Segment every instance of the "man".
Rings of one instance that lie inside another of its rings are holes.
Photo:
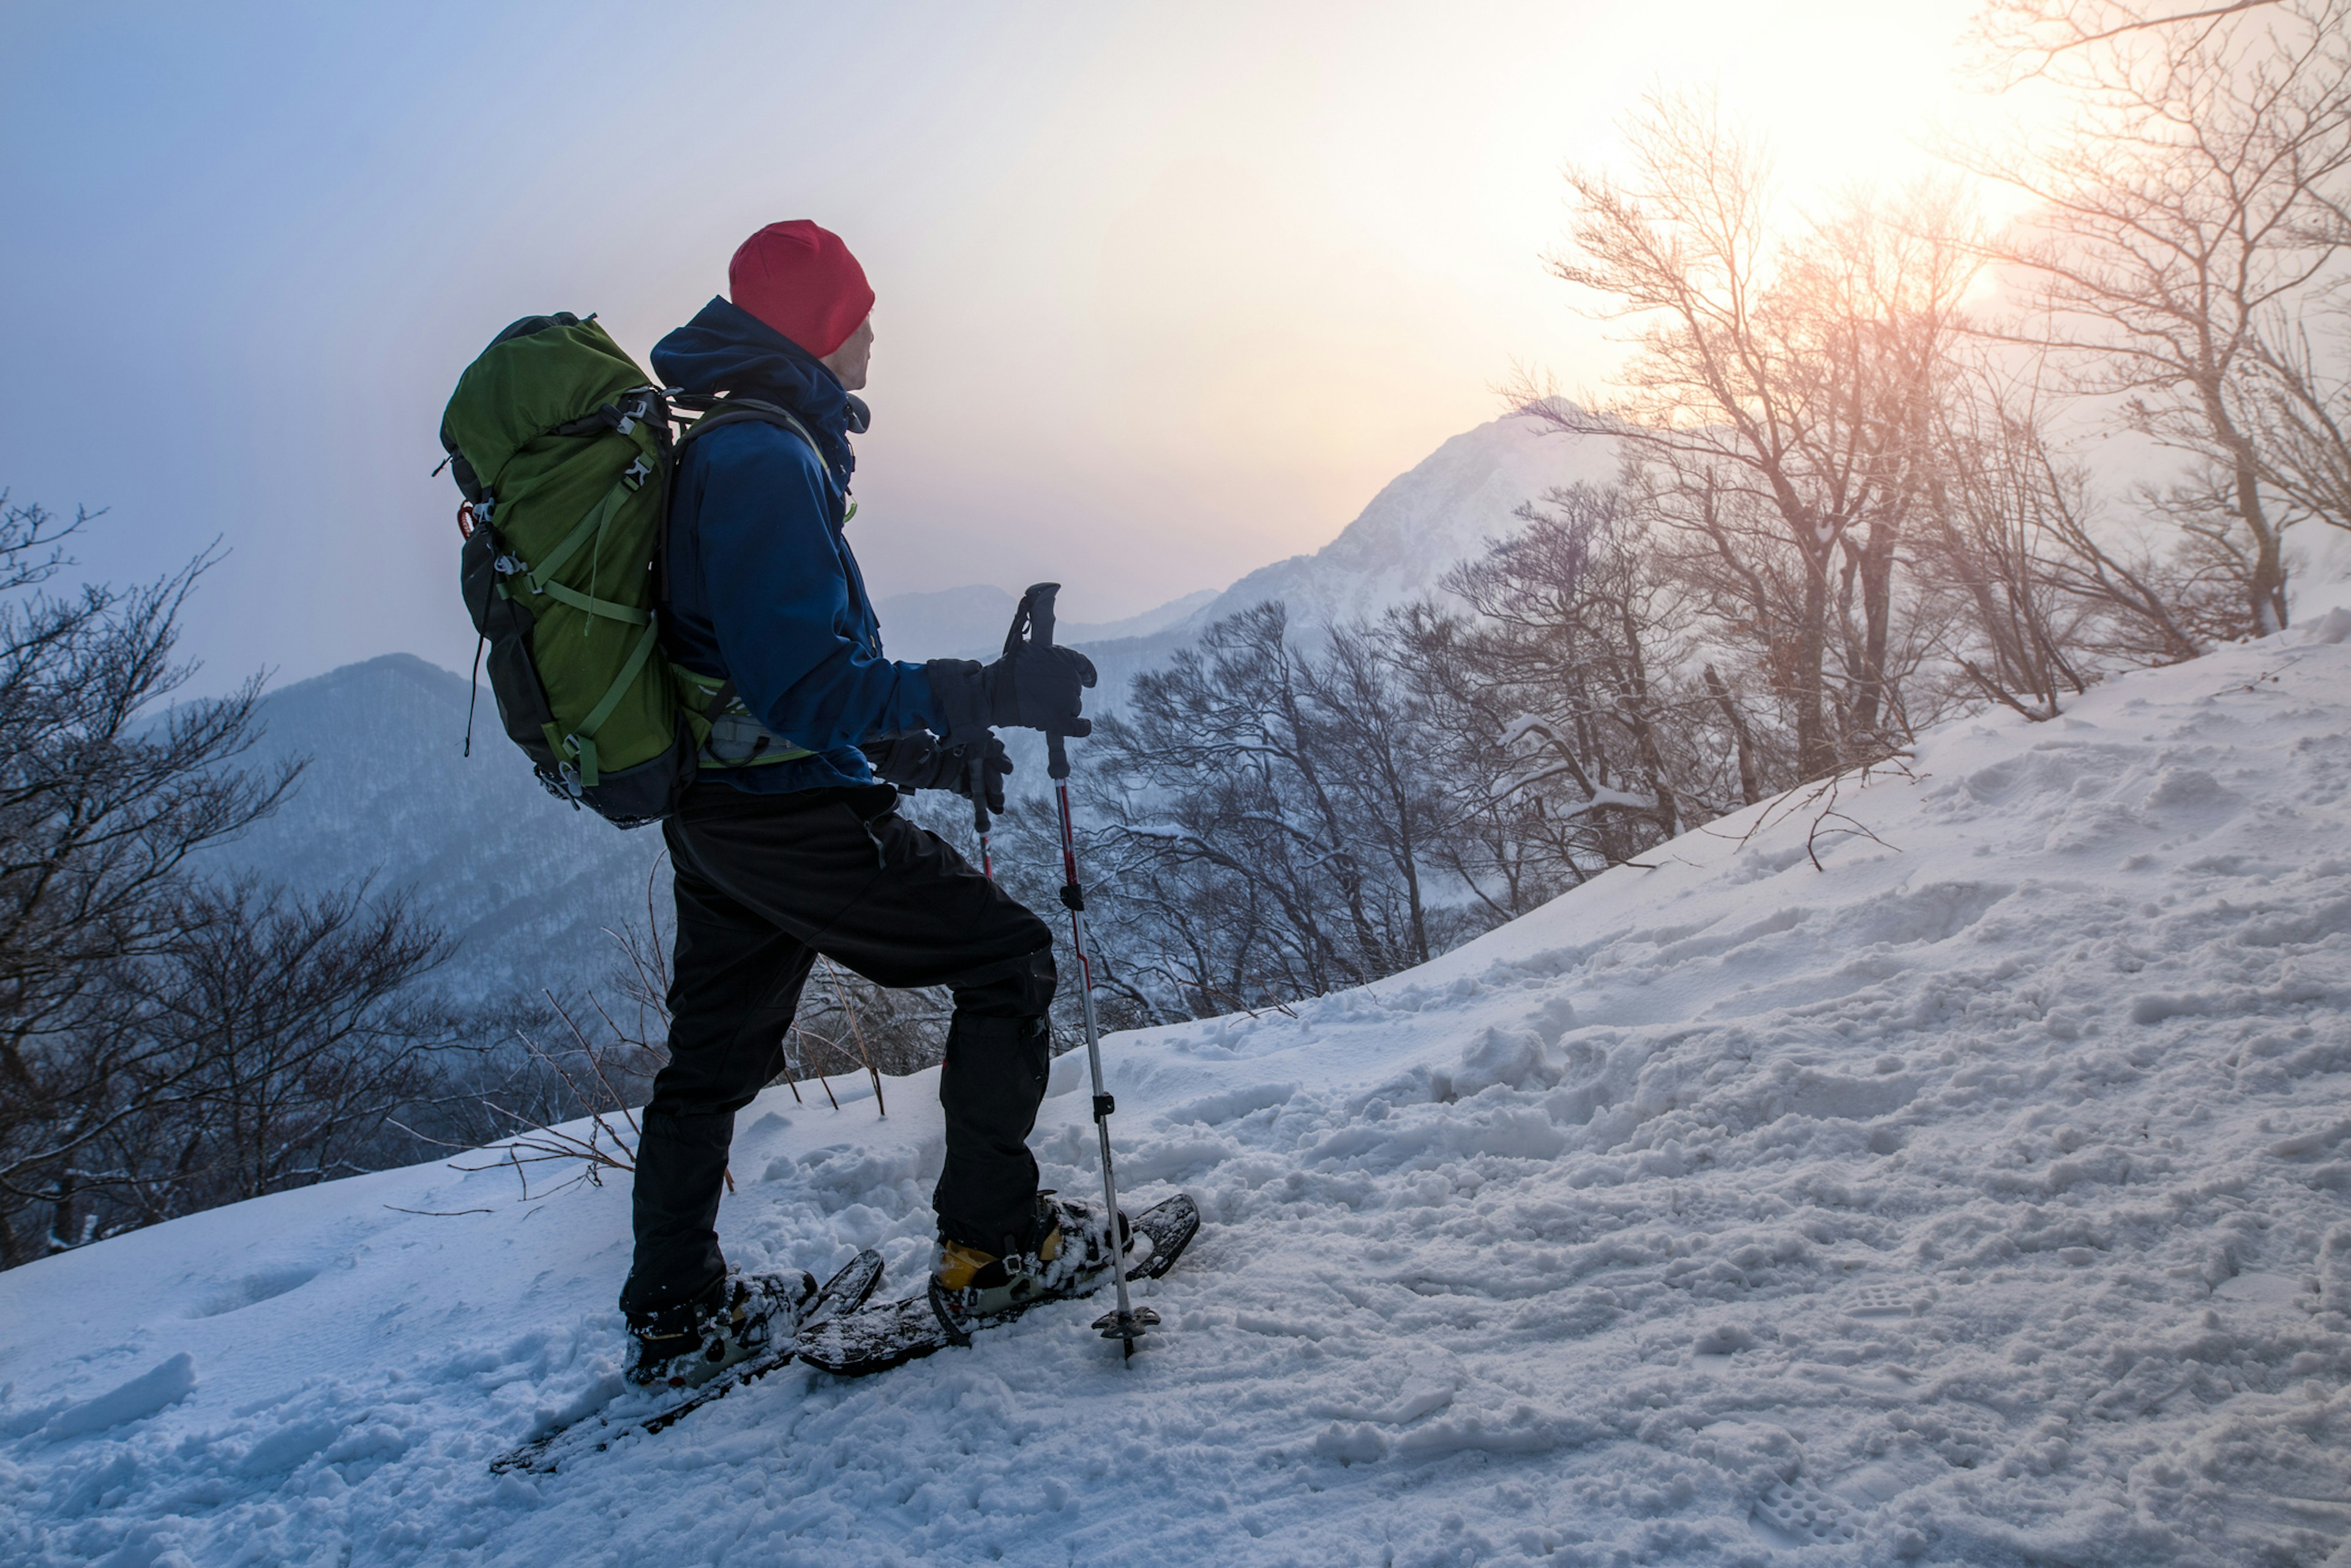
[[[762,228],[732,258],[728,292],[655,346],[652,365],[665,384],[785,412],[714,423],[684,446],[671,497],[663,627],[667,656],[693,672],[730,682],[737,698],[716,721],[698,779],[664,828],[675,874],[676,924],[669,1053],[644,1114],[633,1189],[634,1260],[620,1301],[637,1343],[630,1375],[641,1383],[697,1384],[763,1347],[777,1323],[793,1323],[814,1287],[806,1276],[740,1276],[726,1270],[714,1228],[736,1113],[783,1069],[782,1040],[817,953],[886,987],[951,986],[956,1002],[940,1081],[947,1151],[937,1191],[940,1281],[951,1291],[1006,1288],[1058,1254],[1064,1212],[1040,1196],[1027,1140],[1046,1085],[1054,967],[1046,924],[895,810],[896,788],[946,787],[968,795],[977,773],[998,807],[1008,763],[989,726],[1017,725],[1084,735],[1080,690],[1096,678],[1081,654],[1030,646],[986,666],[968,661],[890,662],[844,529],[870,352],[874,291],[841,240],[810,222],[796,220]]]

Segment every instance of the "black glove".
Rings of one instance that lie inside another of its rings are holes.
[[[997,727],[1028,727],[1078,738],[1091,734],[1091,721],[1081,716],[1083,689],[1094,687],[1099,677],[1089,658],[1073,649],[1021,643],[985,667],[971,660],[936,659],[925,665],[935,705],[950,741],[961,744],[967,734]]]
[[[972,747],[946,747],[928,730],[917,730],[866,743],[861,747],[879,778],[905,791],[942,788],[967,799],[972,798]],[[992,733],[986,733],[977,751],[987,802],[991,811],[1001,814],[1005,808],[1004,779],[1014,769],[1003,745]]]

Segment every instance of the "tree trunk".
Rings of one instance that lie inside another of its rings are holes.
[[[1724,715],[1733,734],[1742,800],[1747,806],[1757,803],[1761,797],[1750,729],[1745,716],[1733,699],[1726,685],[1710,664],[1703,667],[1702,677]]]
[[[2205,416],[2218,443],[2229,457],[2235,495],[2234,511],[2253,539],[2254,559],[2247,582],[2249,624],[2255,635],[2268,635],[2287,627],[2286,577],[2278,532],[2268,518],[2259,490],[2259,462],[2252,441],[2238,428],[2228,412],[2218,382],[2199,378],[2199,392]]]
[[[1836,761],[1835,749],[1826,728],[1823,692],[1828,590],[1825,555],[1813,540],[1801,540],[1800,550],[1807,574],[1791,698],[1796,710],[1797,767],[1802,779],[1808,780],[1833,771]]]
[[[1889,517],[1873,521],[1862,559],[1860,572],[1865,625],[1864,676],[1856,726],[1865,734],[1874,734],[1892,721],[1898,706],[1886,667],[1891,624],[1893,570],[1900,524]]]
[[[2253,537],[2255,547],[2253,569],[2248,584],[2250,618],[2257,634],[2270,634],[2285,629],[2288,623],[2285,573],[2278,533],[2270,524],[2259,495],[2257,469],[2250,444],[2241,444],[2235,452],[2233,464],[2238,513]]]

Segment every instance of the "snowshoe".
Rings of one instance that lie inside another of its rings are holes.
[[[969,1341],[973,1332],[1012,1319],[1037,1304],[1087,1295],[1111,1279],[1110,1228],[1082,1204],[1054,1205],[1060,1237],[1046,1258],[1047,1237],[1040,1237],[1033,1251],[1000,1257],[943,1245],[925,1293],[838,1316],[803,1332],[799,1357],[812,1366],[842,1376],[868,1375]],[[1120,1224],[1129,1236],[1125,1257],[1129,1280],[1157,1279],[1171,1270],[1198,1228],[1199,1212],[1189,1196],[1177,1195]]]
[[[772,1336],[766,1352],[737,1364],[683,1393],[667,1388],[628,1391],[617,1399],[580,1415],[498,1456],[490,1466],[493,1474],[521,1472],[551,1473],[573,1459],[601,1451],[627,1435],[655,1435],[698,1409],[789,1363],[798,1346],[795,1339]],[[879,1252],[865,1249],[828,1281],[799,1315],[800,1333],[837,1313],[852,1312],[864,1304],[879,1283],[883,1263]]]

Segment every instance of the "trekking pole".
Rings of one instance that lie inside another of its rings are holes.
[[[1118,1309],[1094,1323],[1103,1337],[1122,1341],[1123,1356],[1132,1357],[1134,1343],[1161,1320],[1151,1307],[1134,1308],[1130,1299],[1108,1122],[1115,1108],[1113,1098],[1105,1091],[1091,968],[1092,955],[1075,855],[1068,783],[1071,771],[1062,734],[1048,730],[1049,772],[1056,790],[1065,880],[1060,896],[1071,916],[1073,946],[1081,967],[1082,1016],[1092,1079],[1093,1119],[1097,1127]],[[1037,648],[1051,647],[1057,584],[1038,584],[1029,589],[1031,634]]]
[[[982,855],[984,875],[992,882],[993,874],[989,843],[991,822],[987,805],[985,768],[987,757],[984,749],[978,749],[967,767],[974,815],[974,827]]]

